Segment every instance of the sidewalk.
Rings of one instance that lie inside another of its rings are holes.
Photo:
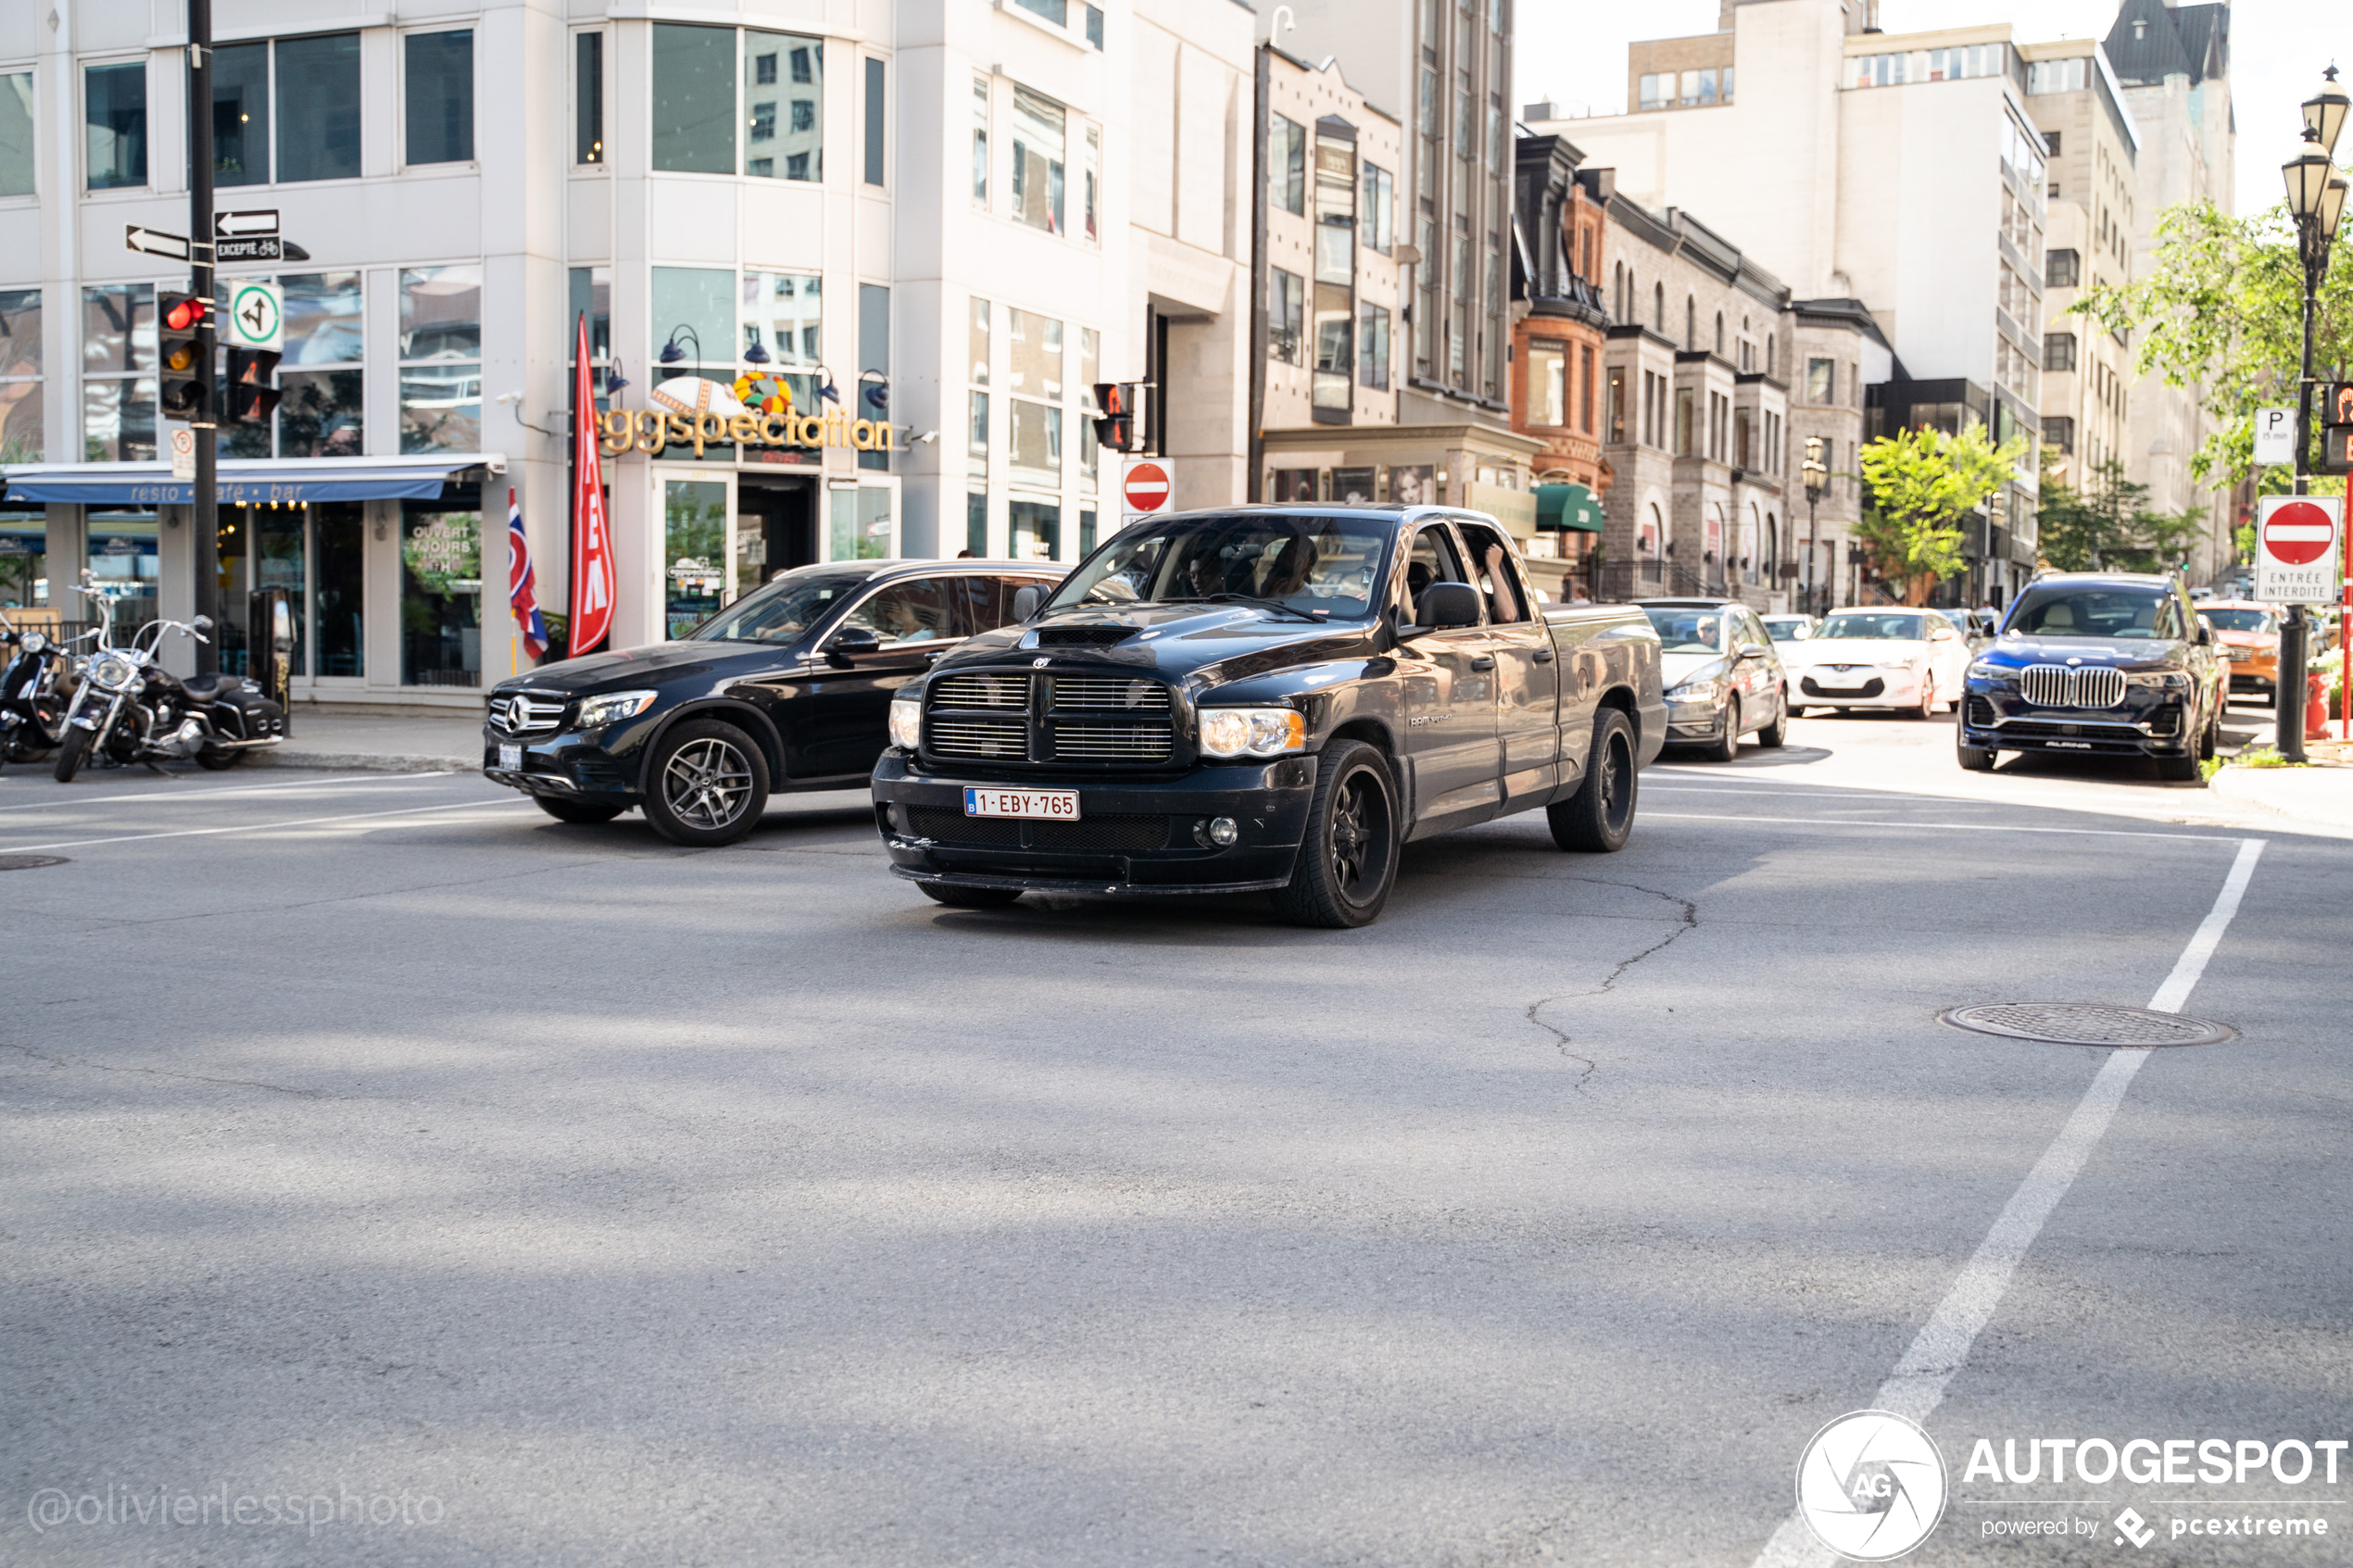
[[[2315,829],[2353,833],[2353,763],[2337,759],[2346,750],[2341,745],[2309,742],[2308,750],[2315,765],[2302,768],[2257,768],[2228,766],[2218,771],[2208,787],[2220,799]]]
[[[297,702],[289,718],[289,734],[281,746],[258,750],[245,759],[246,765],[371,771],[479,771],[482,761],[482,719],[479,709],[422,709],[365,710],[333,704],[323,708]]]

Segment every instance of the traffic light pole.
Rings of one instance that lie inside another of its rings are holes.
[[[206,641],[195,645],[196,670],[201,673],[217,672],[221,618],[218,589],[217,410],[211,392],[216,342],[212,255],[214,158],[210,83],[211,29],[210,0],[186,0],[188,19],[191,293],[207,305],[198,335],[198,378],[208,392],[194,421],[195,474],[192,513],[195,616],[208,617],[214,622]]]

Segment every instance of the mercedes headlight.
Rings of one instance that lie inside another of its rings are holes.
[[[1268,757],[1304,751],[1304,714],[1290,708],[1235,708],[1202,709],[1199,712],[1200,749],[1203,755],[1215,758]]]
[[[117,690],[130,686],[137,679],[138,668],[129,658],[118,653],[108,653],[94,658],[89,668],[89,679],[95,684],[110,690]]]
[[[2175,671],[2128,672],[2127,684],[2133,687],[2178,689],[2185,688],[2191,684],[2190,677],[2185,673]]]
[[[1666,694],[1667,699],[1675,702],[1692,703],[1713,701],[1721,690],[1721,681],[1714,676],[1687,682],[1680,685],[1669,689]]]
[[[919,749],[921,734],[922,703],[920,696],[902,694],[894,697],[888,708],[889,738],[892,745],[912,751]]]
[[[659,694],[653,690],[603,694],[582,700],[574,727],[585,730],[601,727],[642,713],[653,703]]]

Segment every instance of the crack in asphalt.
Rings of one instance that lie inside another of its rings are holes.
[[[168,1072],[163,1070],[115,1066],[81,1060],[54,1056],[15,1043],[0,1042],[0,1048],[16,1051],[26,1057],[57,1067],[83,1069],[107,1073],[145,1075],[233,1086],[252,1087],[298,1098],[323,1100],[339,1098],[324,1090],[290,1087],[256,1081],[228,1079],[205,1075]]]
[[[1529,1022],[1555,1035],[1561,1054],[1584,1065],[1573,1086],[1583,1094],[1598,1062],[1572,1049],[1573,1035],[1539,1017],[1540,1010],[1554,1002],[1603,996],[1612,990],[1622,976],[1634,966],[1666,948],[1698,925],[1695,902],[1680,896],[1629,883],[1589,877],[1576,877],[1569,880],[1616,886],[1646,894],[1679,907],[1680,918],[1672,930],[1657,941],[1619,961],[1597,986],[1586,990],[1551,995],[1529,1004],[1525,1015]]]

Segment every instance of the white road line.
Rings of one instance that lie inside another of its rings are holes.
[[[512,800],[487,800],[401,809],[392,810],[272,822],[124,835],[86,840],[29,845],[0,845],[0,853],[24,853],[157,839],[233,834],[457,809],[482,809],[522,803],[522,797]]]
[[[2109,1123],[2134,1076],[2153,1053],[2151,1047],[2113,1049],[2070,1116],[2009,1200],[1951,1289],[1869,1404],[1921,1423],[1941,1402],[1946,1386],[1965,1362],[1976,1336],[1989,1322],[2013,1273],[2056,1206],[2064,1198]],[[2148,1005],[2152,1010],[2177,1012],[2184,1005],[2239,907],[2267,840],[2241,837],[2237,855],[2214,904]],[[1795,1513],[1782,1521],[1755,1560],[1755,1568],[1818,1568],[1838,1561]]]
[[[294,788],[316,788],[345,784],[388,784],[413,779],[450,777],[453,771],[446,771],[397,774],[383,773],[332,780],[300,779],[273,784],[177,790],[159,789],[150,793],[107,797],[59,796],[54,798],[0,807],[0,811],[46,809],[129,801],[180,801]]]
[[[1907,820],[1863,821],[1843,818],[1809,817],[1799,818],[1680,812],[1642,811],[1643,819],[1692,820],[1747,823],[1799,824],[1849,828],[1870,827],[1894,831],[1927,830],[2156,838],[2194,842],[2245,842],[2243,835],[2171,833],[2149,831],[2036,827],[2002,823],[1921,822]]]

